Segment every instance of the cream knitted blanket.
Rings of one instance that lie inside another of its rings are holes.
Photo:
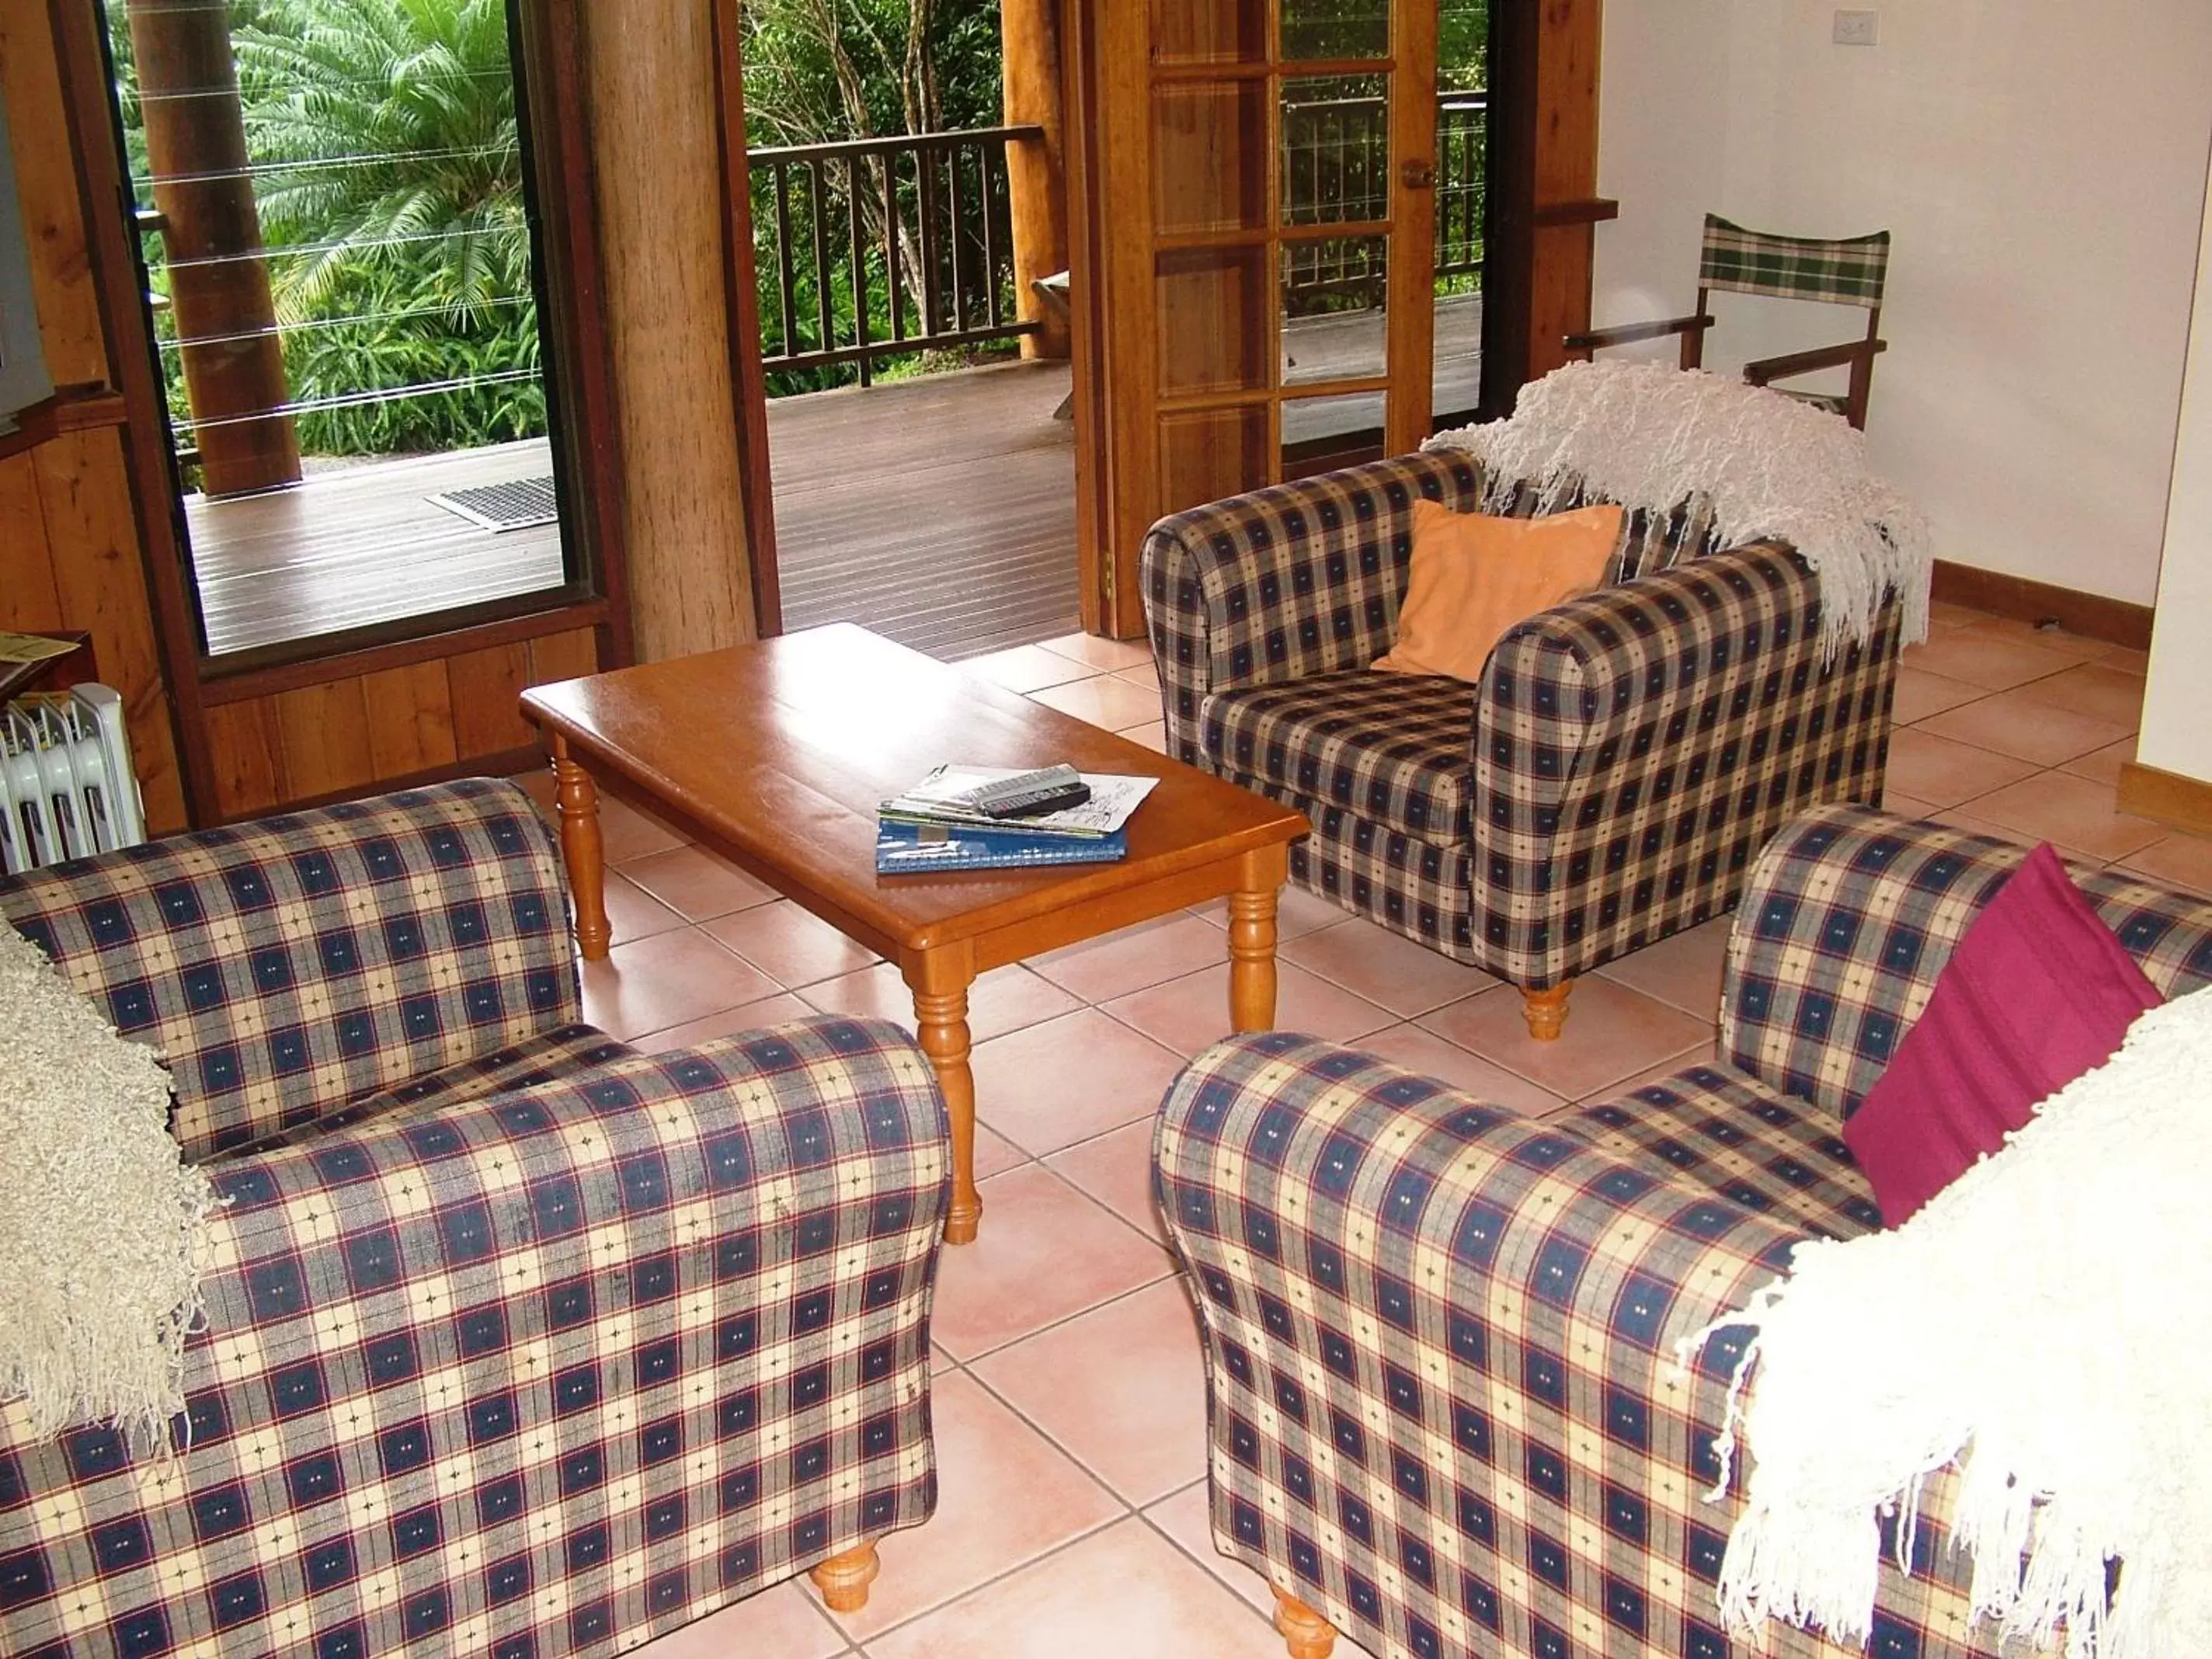
[[[151,1048],[125,1040],[54,970],[41,951],[0,921],[0,1412],[10,1431],[42,1439],[86,1420],[108,1420],[137,1443],[167,1448],[171,1418],[183,1410],[182,1356],[185,1336],[202,1310],[199,1279],[206,1258],[206,1219],[215,1201],[206,1176],[184,1160],[167,1129],[170,1079]]]
[[[1724,547],[1769,538],[1790,544],[1819,574],[1826,649],[1867,638],[1887,590],[1900,598],[1905,644],[1925,638],[1932,556],[1927,525],[1920,513],[1868,468],[1863,435],[1835,416],[1774,391],[1654,362],[1572,362],[1522,388],[1510,419],[1440,433],[1424,447],[1468,449],[1484,461],[1495,506],[1522,479],[1537,483],[1542,513],[1579,488],[1601,499],[1664,514],[1686,503],[1709,520]]]
[[[1732,1532],[1718,1586],[1723,1613],[1741,1626],[1775,1616],[1856,1643],[1867,1638],[1878,1582],[1877,1511],[1897,1508],[1900,1557],[1909,1557],[1919,1493],[1931,1473],[1956,1466],[1952,1542],[1972,1556],[1972,1606],[2005,1636],[2048,1644],[2063,1622],[2072,1659],[2192,1659],[2212,1651],[2212,1218],[2203,1180],[2212,1164],[2212,988],[2143,1014],[2113,1060],[2050,1097],[2030,1123],[1893,1231],[1797,1246],[1788,1273],[1717,1326],[1755,1326],[1732,1396],[1723,1468],[1738,1437],[1753,1459],[1746,1505]],[[2106,1601],[2106,1561],[2122,1563],[2117,1593]]]

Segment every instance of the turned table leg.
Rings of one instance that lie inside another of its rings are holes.
[[[605,860],[597,790],[587,772],[569,756],[565,738],[553,737],[553,769],[556,777],[560,841],[575,911],[575,933],[580,954],[586,960],[598,961],[608,956],[611,931],[605,904]]]
[[[931,952],[904,970],[914,997],[920,1045],[933,1066],[947,1106],[954,1170],[953,1193],[944,1230],[945,1242],[951,1246],[972,1243],[977,1236],[983,1206],[975,1179],[975,1085],[970,1063],[971,1036],[967,1021],[967,993],[974,971],[964,950]]]
[[[1317,1612],[1279,1588],[1273,1588],[1277,1606],[1273,1622],[1275,1630],[1285,1638],[1290,1659],[1328,1659],[1337,1636],[1334,1627]]]
[[[811,1570],[809,1576],[820,1592],[824,1605],[833,1612],[850,1613],[862,1609],[867,1600],[870,1585],[880,1571],[875,1541],[868,1540],[850,1550],[822,1561]]]
[[[1278,893],[1287,872],[1285,849],[1275,846],[1246,856],[1241,863],[1238,888],[1229,895],[1230,1010],[1232,1030],[1238,1032],[1267,1030],[1274,1024],[1278,981],[1276,957]]]
[[[1542,989],[1523,988],[1524,1016],[1530,1036],[1538,1042],[1559,1040],[1567,1014],[1571,981],[1564,981],[1558,985]]]

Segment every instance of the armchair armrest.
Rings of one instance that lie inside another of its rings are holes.
[[[311,1119],[336,1104],[580,1018],[580,1000],[567,933],[565,890],[554,842],[526,793],[507,782],[479,778],[167,839],[0,881],[0,915],[39,945],[80,992],[100,1005],[122,1033],[155,1044],[169,1060],[178,1100],[173,1130],[189,1158]]]
[[[177,1651],[216,1644],[209,1568],[252,1569],[261,1598],[246,1609],[273,1632],[333,1584],[374,1586],[348,1604],[361,1652],[393,1651],[444,1624],[454,1650],[488,1650],[483,1625],[514,1632],[595,1605],[602,1627],[645,1637],[932,1511],[936,1491],[928,1432],[928,1316],[951,1168],[943,1108],[929,1064],[892,1025],[823,1018],[659,1056],[633,1058],[459,1107],[404,1106],[210,1166],[228,1208],[215,1219],[206,1324],[185,1351],[190,1450],[170,1469],[134,1468],[110,1431],[88,1428],[52,1444],[0,1447],[27,1523],[35,1513],[55,1608],[87,1596],[107,1612],[158,1603]],[[42,1608],[12,1601],[0,1620],[0,1645],[17,1647]],[[142,1549],[119,1558],[101,1540],[134,1527]],[[221,1638],[261,1648],[259,1622]],[[509,1603],[532,1590],[554,1610]]]
[[[1709,313],[1698,313],[1668,319],[1599,327],[1565,336],[1564,345],[1567,350],[1585,352],[1681,334],[1699,333],[1714,325],[1715,319]]]
[[[1796,376],[1826,368],[1847,366],[1866,362],[1887,349],[1887,342],[1878,338],[1863,338],[1826,347],[1815,348],[1747,362],[1742,368],[1744,380],[1754,386],[1766,386],[1772,380]]]
[[[1694,558],[1570,602],[1515,626],[1498,645],[1480,684],[1474,751],[1474,804],[1484,841],[1476,874],[1492,969],[1524,986],[1548,987],[1646,941],[1713,915],[1734,902],[1758,850],[1788,817],[1814,799],[1878,797],[1900,626],[1895,600],[1887,600],[1872,639],[1824,660],[1818,578],[1793,549],[1756,543]]]
[[[1847,1116],[1857,1107],[1920,1012],[1958,940],[2027,854],[2026,847],[1862,807],[1830,806],[1799,817],[1768,845],[1752,872],[1731,933],[1723,987],[1719,1041],[1724,1058],[1777,1089]],[[2069,873],[2148,977],[2169,997],[2212,982],[2212,903],[2123,873],[2075,868]]]
[[[1147,534],[1141,552],[1141,580],[1150,632],[1161,683],[1170,754],[1202,765],[1199,705],[1212,692],[1365,665],[1393,642],[1409,553],[1412,502],[1423,495],[1459,509],[1474,507],[1483,490],[1480,465],[1464,453],[1423,452],[1257,490],[1161,520]]]

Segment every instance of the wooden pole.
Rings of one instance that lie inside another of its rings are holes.
[[[1058,308],[1043,302],[1031,286],[1033,281],[1068,269],[1067,198],[1064,155],[1059,0],[1001,0],[1004,111],[1007,125],[1037,125],[1043,136],[1009,144],[1007,161],[1016,296],[1021,319],[1040,322],[1040,331],[1023,337],[1022,355],[1029,358],[1066,359],[1071,351],[1068,318]]]
[[[179,338],[209,343],[183,347],[182,363],[190,410],[197,426],[204,489],[213,497],[296,483],[301,474],[295,430],[289,415],[254,416],[286,406],[289,396],[253,192],[226,7],[177,4],[172,0],[131,0],[128,9],[155,207],[161,215],[172,304]]]

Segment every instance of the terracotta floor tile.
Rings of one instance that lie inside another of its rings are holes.
[[[2015,618],[1991,617],[1965,625],[1966,635],[2030,644],[2082,660],[2105,658],[2117,648],[2109,642],[2056,628],[2044,628]]]
[[[1926,817],[1939,810],[1935,804],[1893,789],[1886,789],[1882,804],[1883,810],[1905,817]]]
[[[1893,723],[1899,726],[1914,724],[1929,715],[1987,695],[1985,689],[1911,667],[1899,666],[1893,714]]]
[[[1989,819],[1979,817],[1961,808],[1947,808],[1929,815],[1932,821],[1953,828],[2016,844],[2021,840],[2019,832]]]
[[[580,964],[586,1019],[622,1040],[689,1023],[775,994],[781,987],[698,930],[688,927],[614,946],[605,959]]]
[[[2212,839],[2185,834],[2170,834],[2136,851],[2120,861],[2124,868],[2142,873],[2160,883],[2212,896]]]
[[[1991,690],[2003,690],[2070,668],[2080,660],[2075,655],[2029,641],[1995,638],[1964,628],[1936,634],[1924,644],[1908,648],[1902,655],[1900,665]]]
[[[1155,662],[1148,658],[1145,662],[1128,668],[1115,671],[1112,677],[1146,692],[1158,698],[1161,685]]]
[[[1513,1071],[1564,1098],[1578,1099],[1710,1040],[1714,1025],[1599,974],[1576,981],[1562,1036],[1539,1043],[1528,1036],[1519,991],[1506,986],[1425,1016],[1419,1024],[1480,1056]]]
[[[1334,901],[1300,887],[1286,884],[1279,893],[1277,922],[1279,945],[1305,933],[1337,924],[1358,914],[1337,904]],[[1217,900],[1193,908],[1191,914],[1197,915],[1224,932],[1227,925],[1226,900]]]
[[[1227,964],[1224,962],[1103,1005],[1115,1017],[1188,1058],[1230,1034]],[[1275,1029],[1310,1034],[1346,1043],[1395,1022],[1388,1011],[1285,961],[1279,964]]]
[[[1729,937],[1734,921],[1733,914],[1724,914],[1607,963],[1599,972],[1709,1022],[1717,1019]]]
[[[1182,1064],[1182,1057],[1093,1008],[1086,1008],[979,1043],[973,1049],[978,1117],[1032,1156],[1041,1157],[1152,1114]]]
[[[1030,959],[1027,965],[1036,973],[1078,997],[1097,1004],[1210,963],[1226,962],[1225,935],[1186,913],[1179,912]]]
[[[1128,741],[1157,753],[1165,754],[1167,750],[1164,723],[1157,719],[1145,724],[1129,728],[1116,733]]]
[[[1027,1164],[980,1182],[985,1207],[979,1239],[969,1245],[947,1249],[942,1255],[933,1329],[936,1341],[964,1363],[1163,1277],[1172,1270],[1169,1257],[1159,1247],[1042,1167]]]
[[[1887,776],[1887,786],[1937,806],[1951,806],[2033,774],[2037,769],[2029,763],[1937,736],[1917,726],[1892,732]]]
[[[1161,715],[1161,701],[1156,693],[1145,691],[1107,674],[1042,689],[1030,694],[1032,700],[1096,726],[1115,730],[1137,726]]]
[[[849,1636],[873,1645],[878,1633],[947,1602],[1120,1516],[1124,1509],[1107,1491],[1050,1442],[963,1372],[947,1372],[933,1382],[933,1426],[939,1484],[939,1510],[928,1522],[885,1536],[878,1546],[881,1567],[866,1606],[855,1614],[831,1616]],[[727,1659],[753,1659],[745,1650],[732,1649]]]
[[[1364,918],[1353,917],[1279,944],[1279,959],[1297,964],[1401,1018],[1409,1018],[1473,994],[1498,982],[1487,973],[1450,958]]]
[[[2128,726],[2034,699],[2032,687],[1996,695],[1940,713],[1923,721],[1917,729],[2046,767],[2054,765],[2127,738]]]
[[[1280,1659],[1284,1647],[1266,1620],[1141,1519],[1133,1516],[867,1644],[871,1659],[1131,1659],[1135,1656],[1203,1659]]]
[[[1140,641],[1116,641],[1080,632],[1039,642],[1042,649],[1069,658],[1096,671],[1109,672],[1134,667],[1152,661],[1149,643]]]
[[[2143,677],[2102,662],[2091,662],[2034,683],[2025,693],[2033,701],[2109,721],[2130,732],[2139,727],[2145,682]]]
[[[781,992],[696,1020],[641,1036],[634,1040],[634,1046],[647,1053],[661,1053],[690,1047],[720,1037],[809,1018],[817,1012],[794,994]]]
[[[878,960],[874,954],[788,899],[781,899],[708,922],[704,930],[787,988],[796,988],[861,969]]]
[[[1711,1064],[1718,1055],[1717,1037],[1685,1053],[1669,1058],[1638,1074],[1611,1083],[1589,1095],[1578,1104],[1598,1104],[1623,1097],[1650,1084],[1662,1081],[1685,1069],[1695,1066]]]
[[[618,945],[684,927],[684,919],[616,871],[606,872],[604,885],[605,903],[611,927],[611,942]]]
[[[2117,787],[2122,765],[2135,759],[2137,749],[2137,738],[2130,735],[2087,754],[2075,757],[2065,762],[2059,769],[2112,787]]]
[[[2107,666],[2140,675],[2147,673],[2148,664],[2148,652],[2143,649],[2129,647],[2115,647],[2098,660]]]
[[[1170,1242],[1153,1194],[1152,1151],[1156,1117],[1149,1115],[1053,1154],[1044,1160],[1048,1167],[1164,1246]]]
[[[734,1655],[776,1656],[776,1659],[832,1659],[850,1650],[848,1638],[831,1620],[804,1576],[770,1587],[635,1650],[644,1659],[726,1659]]]
[[[986,678],[1008,690],[1024,694],[1088,676],[1097,671],[1061,653],[1032,644],[963,659],[955,665],[961,672]]]
[[[1965,810],[1975,817],[2003,826],[2012,839],[2049,840],[2063,849],[2104,860],[2116,860],[2138,851],[2170,832],[2154,822],[2118,811],[2111,787],[2063,772],[2045,772],[1965,803]]]
[[[975,1131],[975,1166],[978,1182],[1030,1161],[1026,1153],[979,1121]]]
[[[1206,1380],[1198,1329],[1183,1280],[1176,1275],[1010,1346],[970,1365],[971,1372],[1061,1446],[1125,1501],[1135,1505],[1151,1501],[1205,1475],[1206,1468]]]
[[[776,891],[720,855],[693,844],[632,860],[622,872],[690,921],[703,921],[775,900]]]
[[[604,857],[609,864],[617,865],[684,844],[686,838],[678,830],[629,803],[603,793],[599,795],[599,812]]]
[[[543,816],[552,823],[556,811],[556,784],[549,763],[510,776],[509,780],[529,794]]]
[[[1144,1509],[1142,1517],[1168,1536],[1192,1560],[1272,1621],[1274,1599],[1266,1578],[1241,1561],[1219,1553],[1212,1541],[1206,1483],[1202,1481]],[[1332,1659],[1370,1659],[1369,1651],[1340,1633],[1332,1651]]]
[[[1502,1106],[1532,1118],[1542,1116],[1565,1103],[1563,1098],[1410,1022],[1361,1037],[1354,1046],[1406,1069],[1435,1078],[1487,1103]]]
[[[969,1022],[972,1044],[1081,1008],[1081,1000],[1036,975],[1024,964],[1015,963],[987,972],[970,985],[969,994]],[[806,986],[805,999],[823,1010],[888,1019],[911,1030],[915,1029],[912,994],[895,964],[878,963],[866,969]]]

